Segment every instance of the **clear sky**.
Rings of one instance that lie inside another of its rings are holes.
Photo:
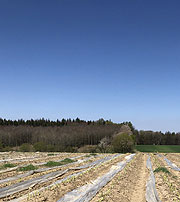
[[[111,119],[115,122],[131,121],[137,129],[148,129],[166,131],[180,131],[180,0],[148,0],[72,0],[0,0],[0,117],[10,119],[22,118],[26,119],[43,117],[52,119],[73,118],[77,117],[87,120],[91,119],[96,120],[100,118]]]

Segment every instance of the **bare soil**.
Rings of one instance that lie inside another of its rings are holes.
[[[146,187],[146,183],[149,176],[149,172],[146,166],[147,155],[143,153],[137,153],[133,160],[127,164],[125,168],[112,179],[105,187],[101,189],[98,193],[90,202],[98,202],[102,201],[115,202],[121,201],[122,202],[146,202],[145,197]],[[120,156],[113,160],[100,165],[95,168],[90,170],[75,178],[73,178],[58,185],[45,190],[40,192],[36,192],[33,196],[31,196],[24,200],[30,202],[40,202],[44,201],[49,202],[54,202],[58,200],[67,193],[94,180],[108,172],[110,168],[118,162],[122,161],[127,154]],[[156,183],[156,188],[160,198],[162,202],[180,202],[180,172],[175,171],[168,167],[166,163],[163,159],[154,154],[150,154],[152,158],[151,158],[153,170],[159,167],[164,167],[169,170],[170,174],[165,173],[161,172],[155,173]],[[31,162],[35,163],[35,162],[39,163],[38,158],[41,158],[40,162],[46,162],[50,160],[58,160],[66,158],[70,158],[75,156],[79,156],[82,154],[78,153],[74,154],[64,153],[58,156],[47,156],[47,153],[25,153],[19,154],[11,153],[7,153],[3,154],[0,153],[0,159],[7,158],[14,158],[14,159],[27,157],[28,158],[35,157],[35,159]],[[8,201],[12,199],[21,197],[33,191],[35,191],[43,187],[46,187],[54,182],[72,174],[79,172],[79,170],[76,171],[72,170],[60,177],[58,177],[45,183],[39,184],[31,187],[27,190],[18,193],[5,198],[0,201]],[[15,184],[19,182],[35,178],[45,174],[59,170],[60,171],[64,170],[68,168],[79,166],[88,163],[88,161],[76,164],[76,166],[68,165],[62,168],[55,168],[49,171],[34,174],[16,181],[12,181],[6,184],[1,184],[0,187],[8,186],[11,184]],[[180,167],[180,154],[173,154],[164,154],[165,156],[179,167]],[[11,172],[0,174],[0,179],[4,179],[4,178],[17,175],[24,172],[11,171]],[[91,162],[104,157],[111,154],[107,154],[91,159]],[[25,163],[22,162],[18,165],[22,165]],[[84,157],[79,158],[83,159]]]
[[[94,169],[91,169],[87,172],[75,178],[73,178],[69,181],[62,183],[58,186],[53,188],[54,189],[50,189],[40,192],[42,193],[38,193],[38,195],[28,199],[28,202],[30,201],[43,202],[41,201],[52,202],[52,201],[54,202],[61,198],[62,196],[71,191],[90,182],[100,176],[108,172],[111,167],[111,166],[120,161],[122,161],[127,154],[126,155],[122,155],[115,159],[104,164],[102,164]],[[43,184],[43,187],[47,186],[50,183],[45,183],[47,184]],[[57,180],[56,178],[55,182]],[[35,188],[38,189],[38,187]],[[63,178],[65,177],[64,175]]]
[[[64,153],[65,154],[60,154],[56,156],[47,156],[43,158],[42,156],[42,158],[37,160],[37,159],[32,160],[32,161],[27,162],[23,163],[25,162],[20,162],[16,165],[21,166],[23,166],[31,164],[35,165],[37,163],[41,163],[41,162],[45,163],[49,161],[53,161],[62,160],[65,158],[71,158],[73,157],[83,155],[79,153],[74,154],[70,154]],[[24,172],[19,171],[17,170],[19,169],[8,172],[5,172],[0,174],[0,179],[4,179],[8,177],[10,177],[24,173]],[[42,165],[43,166],[38,166],[41,167],[46,167]],[[6,168],[5,170],[7,170]]]
[[[180,178],[179,173],[178,171],[174,171],[168,167],[165,161],[161,158],[156,155],[151,155],[152,157],[153,170],[159,167],[163,167],[167,168],[170,173],[170,174],[162,172],[155,172],[156,184],[156,188],[158,193],[161,200],[162,201],[168,202],[172,202],[176,201],[179,202],[180,200]]]
[[[5,163],[12,163],[18,165],[22,165],[30,163],[32,164],[44,162],[51,160],[58,160],[60,158],[73,157],[79,155],[81,155],[81,153],[56,153],[56,154],[52,156],[48,156],[48,153],[40,152],[42,153],[33,153],[23,152],[25,153],[19,152],[14,152],[7,154],[3,155],[3,154],[1,155],[0,164],[3,165]]]
[[[68,165],[68,164],[62,167],[54,167],[53,169],[46,171],[38,173],[35,173],[29,176],[16,180],[11,181],[6,183],[0,184],[0,188],[7,186],[8,186],[18,183],[22,181],[24,181],[39,177],[40,176],[50,173],[58,171],[62,171],[76,166],[80,166],[88,163],[89,162],[97,160],[103,157],[104,156],[98,157],[94,156],[96,157],[94,157],[88,161],[81,163],[76,164],[75,166],[71,165]],[[14,171],[15,172],[11,172],[15,175],[24,173],[26,172],[22,172]],[[83,157],[79,158],[81,159],[85,158]],[[69,175],[71,172],[68,172]],[[71,171],[73,172],[75,171]]]
[[[100,191],[91,201],[91,202],[104,201],[112,202],[111,201],[115,202],[119,201],[126,202],[146,202],[145,197],[146,182],[148,178],[148,171],[146,167],[146,161],[147,157],[144,153],[140,153],[135,156],[135,157],[120,173],[115,176],[111,182],[110,182],[102,189]]]
[[[171,162],[176,164],[176,167],[177,165],[180,169],[180,154],[165,154],[165,155]]]

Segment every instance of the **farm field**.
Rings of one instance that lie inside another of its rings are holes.
[[[153,201],[149,196],[156,195],[156,202],[158,198],[163,202],[180,201],[180,170],[175,169],[175,170],[168,165],[164,158],[166,158],[179,168],[180,154],[174,153],[162,153],[161,155],[152,153],[144,153],[138,152],[134,154],[107,154],[71,153],[13,153],[0,153],[0,164],[1,168],[0,173],[0,201],[23,202],[27,201],[31,202],[35,201],[38,202],[42,201],[53,202],[87,201],[96,202],[105,201],[140,202]],[[155,178],[155,182],[153,185],[152,174]],[[154,192],[153,186],[157,187]]]
[[[180,153],[180,145],[136,145],[136,147],[135,147],[137,151],[144,152],[150,152],[154,153],[152,152],[167,153]]]

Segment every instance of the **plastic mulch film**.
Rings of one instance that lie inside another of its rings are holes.
[[[147,168],[149,169],[150,173],[149,179],[148,180],[146,184],[146,196],[145,194],[146,200],[148,202],[161,202],[158,195],[155,184],[155,178],[152,168],[152,166],[150,157],[148,157],[147,162]]]
[[[131,161],[135,154],[131,154],[125,158],[127,160],[117,163],[117,164],[112,166],[109,172],[104,175],[99,177],[95,180],[90,183],[83,186],[68,193],[65,196],[58,200],[58,202],[87,202],[91,200],[97,193],[101,188],[105,186],[108,182],[112,180],[113,177],[125,167],[127,163]]]
[[[79,169],[83,169],[96,166],[97,165],[103,163],[107,161],[115,158],[120,156],[122,154],[118,154],[111,156],[107,156],[102,159],[97,160],[93,162],[89,163],[85,165],[80,166],[75,168],[72,168],[78,170]]]
[[[169,167],[172,167],[170,168],[176,171],[180,171],[180,168],[178,167],[164,156],[163,155],[164,160],[165,160]]]
[[[29,188],[31,186],[33,186],[37,184],[42,183],[60,176],[63,175],[69,171],[71,169],[67,169],[64,171],[58,171],[46,174],[39,177],[35,178],[22,182],[9,186],[8,186],[1,188],[0,189],[0,198],[22,191]],[[74,165],[80,162],[77,162],[79,161],[75,162],[64,165],[48,168],[41,168],[36,170],[30,171],[26,173],[11,177],[0,180],[0,183],[5,183],[11,181],[17,180],[34,174],[34,173],[38,173],[47,171],[52,169],[56,169],[71,165]],[[80,156],[78,156],[70,159],[76,159],[86,155],[82,155]],[[82,162],[87,160],[91,158],[87,158],[81,161]]]
[[[36,184],[43,183],[56,178],[63,175],[68,172],[68,169],[67,169],[63,171],[58,171],[46,174],[42,176],[39,176],[39,177],[24,181],[21,182],[16,184],[11,185],[6,187],[0,188],[0,198],[6,197],[16,193],[20,192],[36,185]]]
[[[10,201],[13,202],[20,202],[28,197],[33,196],[33,194],[39,192],[39,193],[45,190],[46,189],[56,186],[61,183],[66,181],[67,180],[73,178],[71,177],[76,177],[86,172],[86,171],[91,169],[92,167],[97,166],[101,164],[110,160],[112,160],[116,158],[122,154],[117,154],[115,155],[109,156],[108,158],[106,157],[102,159],[101,160],[103,161],[96,160],[95,162],[97,163],[92,162],[92,163],[89,163],[84,166],[80,167],[71,168],[64,171],[64,173],[62,173],[62,175],[66,173],[70,170],[74,170],[86,168],[88,167],[88,169],[75,173],[65,177],[62,179],[58,180],[51,184],[45,187],[43,187],[37,190],[33,191],[27,195],[25,195],[16,199]],[[37,180],[37,178],[34,180],[38,183],[41,183],[41,179],[42,180],[44,181],[47,177],[46,176],[41,176],[41,178]],[[19,191],[21,191],[22,191],[22,187],[21,185],[21,190],[19,188]],[[25,181],[26,186],[27,185],[27,182],[29,181]],[[18,192],[17,188],[16,190],[17,191],[13,193],[17,193]],[[16,184],[16,188],[17,187],[19,184]],[[31,183],[33,182],[29,182],[28,184]],[[23,188],[25,188],[24,190],[27,188],[25,187]],[[1,194],[1,190],[0,188],[0,192]],[[10,192],[11,188],[9,191],[9,194]],[[14,185],[13,189],[15,187]],[[8,189],[5,190],[8,191]],[[53,176],[55,177],[54,174]],[[8,187],[10,188],[12,187]],[[7,195],[7,192],[6,193]],[[11,193],[12,195],[12,192]]]
[[[49,158],[49,156],[43,157],[35,156],[33,157],[24,157],[18,158],[6,159],[0,160],[0,163],[13,162],[26,162],[37,160],[35,161],[40,160],[43,159],[41,158],[45,159]],[[60,156],[61,158],[62,154],[59,155],[55,156],[57,157]]]
[[[50,170],[54,169],[54,167],[50,167],[52,168],[40,168],[34,171],[35,172],[30,172],[26,175],[28,176],[33,174],[36,173],[44,172]],[[0,175],[1,174],[13,171],[18,169],[22,166],[21,165],[11,168],[0,171]],[[15,177],[10,178],[12,177],[2,180],[0,180],[0,183],[2,183],[14,180],[24,177],[23,176],[23,174],[22,177],[21,176],[21,175],[19,175]],[[71,165],[84,162],[85,161],[93,157],[91,157],[81,160],[79,159],[78,161],[71,163],[70,163],[67,165]],[[46,164],[48,162],[44,162],[40,163],[33,163],[34,166],[42,166]],[[82,155],[70,158],[71,159],[73,160],[84,156],[87,154],[83,154],[85,155]],[[62,165],[60,166],[56,166],[56,168],[63,167],[65,166]],[[63,159],[59,160],[55,162],[61,162]],[[29,165],[28,163],[27,165],[23,165],[23,167]],[[98,154],[97,156],[99,156]]]
[[[91,158],[92,157],[84,159],[79,162],[79,159],[78,161],[63,165],[51,167],[49,168],[40,168],[36,170],[30,171],[25,173],[10,177],[3,179],[0,180],[0,184],[5,183],[12,181],[14,181],[28,176],[32,175],[36,173],[39,173],[49,171],[55,169],[62,168],[68,166],[73,165],[87,161]],[[19,167],[21,166],[17,167],[17,170]]]

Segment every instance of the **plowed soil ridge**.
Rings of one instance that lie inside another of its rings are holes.
[[[58,200],[58,202],[69,202],[69,201],[73,202],[90,201],[102,187],[106,185],[113,177],[125,167],[127,163],[131,161],[135,154],[130,154],[129,156],[125,157],[127,159],[124,161],[120,162],[115,165],[113,165],[107,173],[102,176],[99,177],[95,180],[88,184],[78,188],[66,194],[65,196]]]
[[[100,190],[96,196],[90,201],[93,202],[101,201],[110,202],[119,202],[117,201],[124,202],[146,202],[145,197],[146,186],[146,182],[148,178],[149,173],[146,167],[146,162],[147,156],[144,154],[140,153],[135,156],[135,157],[130,163],[126,165],[126,167],[109,182],[104,188]]]
[[[56,181],[54,182],[56,183],[51,184],[46,187],[43,186],[43,187],[28,194],[29,195],[33,195],[33,193],[41,192],[42,191],[52,187],[56,186],[60,183],[61,183],[74,176],[79,175],[86,172],[87,169],[84,171],[78,172],[79,173],[71,174],[70,176],[68,175],[64,178],[60,180]],[[97,163],[91,162],[93,163],[89,163],[87,164],[89,168],[88,169],[90,169],[96,165],[102,164],[103,163],[107,161],[109,161],[118,157],[119,156],[121,155],[119,154],[115,154],[117,155],[113,155],[107,156],[101,159],[94,161]],[[23,196],[17,199],[11,201],[21,201],[25,199],[26,197],[27,199],[27,195]],[[85,165],[86,166],[82,166],[82,168],[78,167],[78,169],[83,169],[84,167],[87,168],[87,166]],[[74,170],[72,169],[76,170],[76,168],[72,168],[68,170]],[[46,179],[46,178],[47,177],[43,178]],[[36,178],[35,180],[37,180]],[[50,183],[49,181],[48,183]]]

